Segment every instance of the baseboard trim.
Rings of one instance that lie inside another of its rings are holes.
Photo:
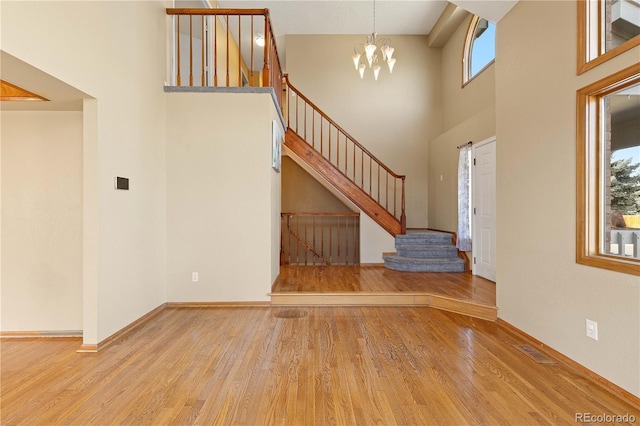
[[[249,301],[247,302],[169,302],[166,304],[167,309],[195,309],[218,308],[235,308],[258,307],[270,307],[270,302],[266,301]]]
[[[82,344],[78,350],[75,351],[78,353],[94,353],[98,352],[98,345],[96,344]]]
[[[164,303],[131,323],[108,337],[97,344],[84,344],[75,352],[82,353],[98,352],[119,340],[120,340],[138,328],[142,326],[164,310],[168,304]]]
[[[555,359],[561,363],[582,375],[586,376],[605,388],[612,392],[622,399],[630,403],[640,409],[640,398],[629,392],[612,382],[556,350],[504,320],[498,318],[496,322],[497,325],[528,341],[544,352],[550,357]]]
[[[83,334],[82,330],[64,330],[60,331],[4,331],[0,332],[0,339],[27,339],[50,340],[73,340],[82,339]]]

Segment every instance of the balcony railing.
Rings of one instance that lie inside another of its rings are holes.
[[[286,213],[281,213],[282,222],[281,227],[281,264],[314,265],[359,265],[359,213],[355,212],[335,213]]]
[[[171,65],[173,86],[223,87],[273,87],[280,106],[282,106],[282,72],[268,9],[174,9],[167,9],[167,14],[173,17],[172,43],[174,52]],[[258,44],[259,39],[263,42],[263,46]]]
[[[621,256],[636,259],[640,259],[640,230],[612,230],[610,233],[609,254]]]

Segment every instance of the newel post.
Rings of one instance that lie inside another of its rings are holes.
[[[270,62],[271,38],[272,40],[271,32],[269,14],[269,9],[264,9],[265,25],[265,34],[264,57],[264,64],[262,74],[262,87],[271,87],[270,74]]]
[[[401,229],[401,234],[406,234],[406,224],[405,203],[405,176],[401,176],[402,184],[402,190],[401,211],[401,215],[400,219]]]

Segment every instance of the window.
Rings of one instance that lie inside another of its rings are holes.
[[[474,16],[471,21],[465,42],[463,58],[463,86],[471,80],[489,66],[495,60],[495,25],[484,19]]]
[[[578,0],[578,35],[579,39],[578,62],[578,75],[640,44],[640,1],[636,0]]]
[[[639,63],[594,83],[578,91],[577,101],[577,263],[640,275],[640,64]]]

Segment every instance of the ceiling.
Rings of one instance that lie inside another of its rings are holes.
[[[268,8],[277,38],[292,34],[339,34],[343,35],[366,34],[373,32],[373,21],[374,1],[365,0],[218,0],[219,8]],[[375,0],[375,32],[386,35],[425,35],[429,33],[444,10],[448,2],[439,0]],[[519,0],[495,0],[491,1],[475,0],[451,0],[454,4],[495,23],[499,21]]]
[[[269,9],[270,16],[282,65],[286,68],[286,35],[362,35],[374,32],[374,3],[375,5],[375,32],[384,35],[428,35],[450,2],[441,0],[374,0],[346,0],[217,0],[218,8],[246,8]],[[490,21],[497,23],[519,0],[450,0],[455,5]],[[174,0],[176,7],[210,7],[216,0]]]

